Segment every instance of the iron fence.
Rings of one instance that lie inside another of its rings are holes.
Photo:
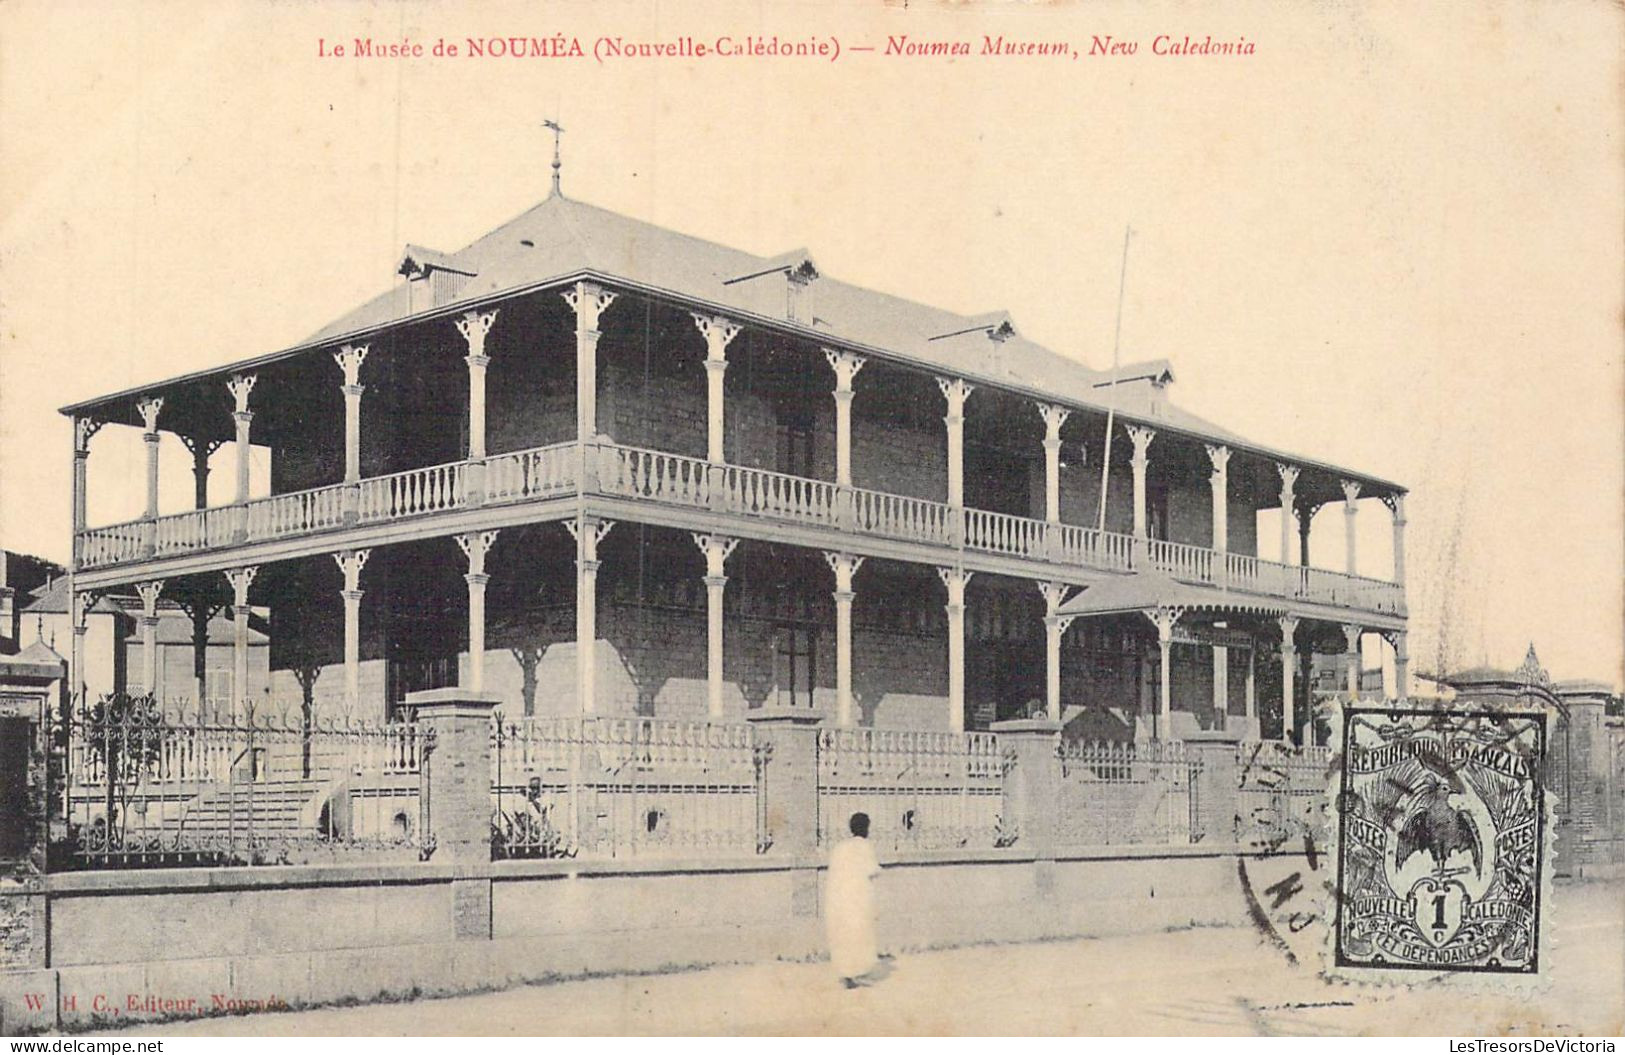
[[[632,717],[532,717],[510,722],[498,714],[492,724],[492,856],[499,858],[587,857],[600,858],[670,855],[754,854],[764,852],[770,842],[761,778],[768,754],[749,725]]]
[[[1057,844],[1066,848],[1141,844],[1184,845],[1201,840],[1198,785],[1201,762],[1189,754],[1181,741],[1136,741],[1059,741],[1057,748],[1061,763],[1061,781],[1056,822]]]
[[[152,697],[117,694],[71,705],[52,738],[61,761],[52,767],[52,867],[81,869],[248,865],[320,861],[363,852],[413,860],[425,846],[416,771],[424,737],[414,723],[375,726],[323,717],[301,708],[245,708],[241,714],[220,714],[157,703]]]
[[[1300,844],[1319,829],[1329,787],[1331,756],[1330,747],[1298,746],[1272,741],[1245,741],[1235,746],[1238,775],[1236,840],[1242,846],[1256,851]]]
[[[820,728],[817,741],[819,843],[828,847],[846,836],[852,814],[867,813],[871,823],[869,838],[883,849],[991,848],[1009,844],[1013,837],[1003,817],[1003,783],[1007,764],[996,734]]]

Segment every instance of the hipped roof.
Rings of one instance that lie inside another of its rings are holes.
[[[1063,616],[1100,616],[1165,608],[1180,608],[1189,611],[1207,610],[1277,615],[1283,615],[1288,611],[1284,603],[1267,598],[1236,593],[1208,586],[1200,587],[1176,581],[1160,571],[1147,570],[1106,580],[1087,588],[1058,607],[1057,614]]]

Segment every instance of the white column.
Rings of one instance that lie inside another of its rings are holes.
[[[618,296],[591,282],[578,282],[575,287],[561,295],[576,314],[577,364],[577,441],[582,444],[594,442],[598,431],[596,417],[597,346],[601,335],[599,324],[602,315]]]
[[[1357,501],[1362,486],[1357,482],[1345,480],[1341,483],[1345,498],[1346,572],[1350,575],[1357,575]]]
[[[158,418],[165,401],[162,397],[147,397],[137,401],[137,409],[143,419],[144,425],[143,437],[146,445],[146,510],[144,515],[148,519],[155,519],[158,515],[159,443]]]
[[[1212,519],[1212,548],[1220,554],[1228,551],[1227,465],[1232,451],[1226,446],[1208,444],[1206,449],[1211,465],[1210,480]]]
[[[89,445],[92,437],[102,426],[103,422],[83,417],[75,417],[74,422],[75,431],[72,488],[72,514],[75,539],[73,551],[75,566],[78,560],[79,544],[78,535],[87,528],[87,476]]]
[[[490,359],[485,353],[485,339],[498,313],[494,308],[488,312],[469,311],[455,321],[455,325],[467,344],[468,353],[464,358],[469,374],[469,405],[470,409],[468,451],[468,460],[477,461],[486,458],[486,375]]]
[[[456,536],[456,542],[467,558],[469,572],[464,576],[468,589],[469,688],[474,693],[483,692],[485,657],[485,591],[490,578],[485,569],[485,559],[498,534],[493,530]]]
[[[835,574],[836,588],[833,595],[836,604],[837,658],[836,668],[837,694],[837,725],[844,728],[854,725],[854,713],[852,693],[852,606],[855,596],[853,581],[855,574],[866,558],[845,553],[827,552],[823,555]]]
[[[344,583],[342,594],[344,605],[344,677],[347,717],[373,717],[360,715],[359,665],[360,661],[360,635],[359,630],[360,606],[364,593],[360,586],[360,575],[370,555],[370,549],[357,549],[335,554],[334,558],[343,575]]]
[[[725,562],[737,546],[738,540],[721,536],[696,533],[692,537],[706,558],[707,572],[704,580],[707,588],[707,685],[708,715],[712,721],[720,720],[724,714],[724,594],[726,583]]]
[[[89,591],[78,591],[71,594],[70,604],[73,637],[72,642],[70,680],[70,695],[75,706],[85,702],[86,687],[85,672],[85,640],[89,612],[96,600],[96,595]]]
[[[1393,571],[1392,582],[1403,585],[1405,581],[1405,553],[1404,540],[1406,521],[1404,504],[1405,496],[1401,494],[1393,494],[1383,498],[1392,515],[1393,537]]]
[[[1409,661],[1408,650],[1408,634],[1404,631],[1396,631],[1391,635],[1394,652],[1395,689],[1397,698],[1403,700],[1409,697],[1408,670]]]
[[[1060,456],[1061,444],[1060,429],[1071,413],[1068,409],[1053,405],[1040,403],[1038,408],[1045,425],[1045,437],[1043,443],[1045,453],[1046,505],[1046,521],[1050,523],[1060,523]]]
[[[1299,623],[1298,617],[1284,616],[1277,619],[1282,635],[1281,655],[1282,669],[1282,698],[1283,742],[1295,743],[1294,680],[1296,664],[1295,634]]]
[[[1154,730],[1154,739],[1167,739],[1171,737],[1171,647],[1174,629],[1183,613],[1183,608],[1163,607],[1145,610],[1143,614],[1157,627],[1160,653],[1159,715]]]
[[[1276,466],[1281,480],[1280,495],[1281,511],[1281,535],[1280,564],[1291,565],[1300,563],[1300,559],[1295,559],[1293,542],[1294,526],[1296,518],[1294,489],[1300,470],[1295,466],[1277,462]]]
[[[249,706],[248,689],[248,641],[250,609],[248,591],[257,573],[257,566],[247,566],[224,572],[233,590],[234,643],[233,712],[235,717],[244,717]]]
[[[864,358],[850,352],[825,349],[824,353],[836,376],[837,385],[834,394],[836,409],[836,448],[837,458],[836,473],[838,486],[852,486],[851,461],[851,406],[853,398],[853,381],[866,362]]]
[[[964,731],[965,705],[965,606],[966,587],[974,573],[955,567],[938,567],[938,573],[947,590],[948,680],[949,729],[953,732]]]
[[[577,680],[578,706],[581,713],[593,713],[595,709],[596,650],[596,575],[600,565],[597,555],[597,546],[613,527],[614,523],[583,515],[574,520],[564,522],[577,544],[577,601],[576,618],[577,640]]]
[[[707,343],[707,356],[704,364],[707,375],[708,439],[708,462],[721,465],[725,463],[725,390],[724,379],[727,367],[726,350],[728,345],[740,331],[740,325],[722,317],[691,313],[695,323]]]
[[[936,382],[946,402],[946,413],[943,419],[946,431],[947,455],[947,501],[949,505],[958,508],[964,505],[963,437],[965,403],[976,387],[963,379],[937,377]]]
[[[1360,680],[1362,661],[1361,647],[1362,627],[1354,624],[1344,624],[1342,628],[1344,633],[1346,645],[1345,652],[1347,669],[1346,676],[1346,688],[1351,702],[1360,698]]]
[[[249,408],[249,397],[257,379],[257,375],[234,375],[226,384],[233,399],[234,407],[236,470],[236,487],[235,502],[240,505],[248,502],[250,491],[250,463],[251,447],[250,432],[253,415]]]
[[[156,696],[158,689],[157,650],[157,631],[159,623],[157,605],[164,583],[160,580],[135,584],[142,602],[142,694]]]
[[[1133,470],[1133,533],[1135,538],[1143,540],[1147,537],[1146,475],[1148,464],[1148,451],[1156,431],[1148,427],[1128,425],[1126,429],[1134,448],[1131,462]]]
[[[1051,721],[1059,722],[1061,718],[1061,649],[1062,637],[1074,618],[1059,615],[1058,610],[1064,602],[1069,589],[1067,584],[1059,582],[1041,582],[1036,584],[1045,600],[1046,662],[1046,714]]]
[[[1215,645],[1212,650],[1213,674],[1213,700],[1219,728],[1227,727],[1228,711],[1228,687],[1229,681],[1228,648],[1222,645]]]
[[[333,354],[334,359],[344,373],[342,389],[345,399],[345,483],[356,483],[361,479],[360,458],[361,400],[365,387],[359,382],[359,372],[370,348],[366,345],[354,346],[347,344]]]

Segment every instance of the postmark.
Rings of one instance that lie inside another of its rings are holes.
[[[1351,707],[1344,709],[1340,747],[1334,871],[1334,962],[1342,972],[1409,970],[1534,975],[1541,971],[1542,896],[1547,887],[1546,810],[1542,771],[1546,745],[1546,714],[1536,711],[1480,710],[1421,710]]]

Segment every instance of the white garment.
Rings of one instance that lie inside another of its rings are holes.
[[[880,875],[880,867],[869,839],[853,836],[843,840],[832,849],[826,883],[825,920],[832,965],[840,977],[853,978],[865,974],[876,966],[878,960],[876,943],[873,881]]]

